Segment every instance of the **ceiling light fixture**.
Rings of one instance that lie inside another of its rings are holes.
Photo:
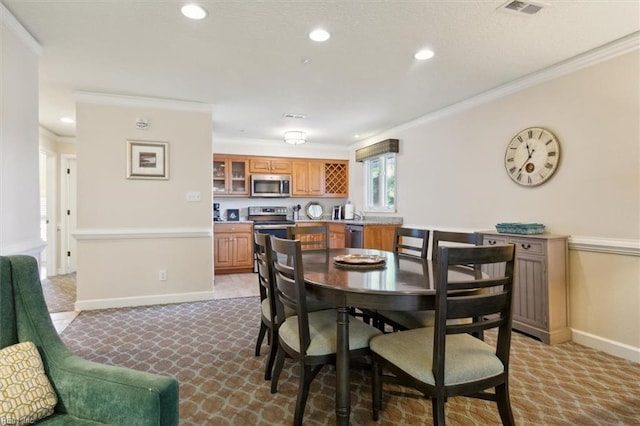
[[[181,7],[181,13],[186,17],[191,19],[198,20],[204,19],[207,15],[207,11],[202,7],[196,4],[187,4]]]
[[[318,42],[322,42],[327,41],[330,37],[330,33],[323,29],[317,29],[309,33],[309,38],[314,41]]]
[[[67,124],[71,124],[75,123],[75,120],[73,118],[69,117],[61,117],[60,120],[60,122]]]
[[[414,54],[414,58],[418,60],[426,60],[431,58],[434,56],[434,52],[432,50],[428,49],[423,49]]]
[[[288,131],[284,133],[284,142],[294,145],[306,143],[306,133],[302,131]]]

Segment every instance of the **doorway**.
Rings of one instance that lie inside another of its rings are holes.
[[[42,279],[57,274],[57,257],[56,249],[57,245],[56,208],[56,155],[54,152],[41,148],[39,152],[39,186],[40,208],[40,237],[46,244],[45,250],[41,253],[40,262],[40,275]]]
[[[77,257],[76,246],[76,241],[73,235],[76,230],[77,206],[77,191],[76,186],[77,182],[76,173],[76,157],[72,155],[63,155],[61,159],[62,163],[62,170],[61,187],[62,191],[61,198],[63,204],[61,226],[62,233],[61,242],[61,274],[68,274],[76,271],[76,261]]]

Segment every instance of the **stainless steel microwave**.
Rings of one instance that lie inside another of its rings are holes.
[[[287,175],[251,175],[251,197],[291,197],[291,176]]]

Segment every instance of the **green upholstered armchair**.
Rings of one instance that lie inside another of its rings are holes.
[[[37,424],[68,425],[112,424],[117,425],[178,425],[178,382],[173,378],[92,362],[76,356],[64,345],[54,327],[46,307],[35,259],[28,256],[0,256],[0,349],[17,343],[30,341],[35,344],[41,356],[46,373],[57,395],[58,401],[53,415],[43,419]]]

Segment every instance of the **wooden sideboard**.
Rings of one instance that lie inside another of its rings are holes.
[[[514,306],[513,329],[517,330],[536,337],[548,344],[562,343],[571,340],[571,331],[568,325],[567,275],[568,271],[568,237],[548,234],[531,235],[502,234],[495,232],[483,232],[483,244],[488,245],[512,243],[516,245],[516,273],[514,285]],[[485,271],[491,274],[498,270],[489,268]],[[493,265],[494,268],[504,268],[504,265]]]

